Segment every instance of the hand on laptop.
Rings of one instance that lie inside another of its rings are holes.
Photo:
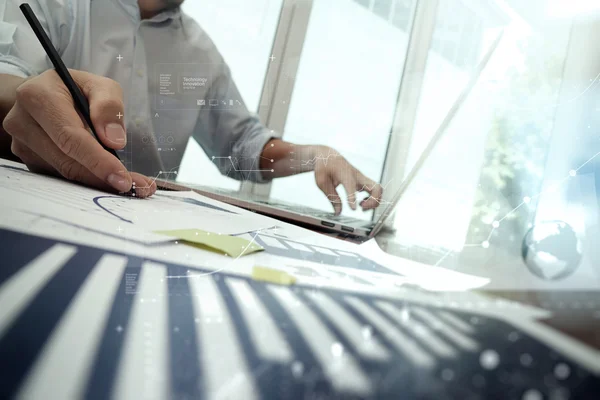
[[[15,93],[14,105],[4,120],[3,127],[12,137],[11,151],[18,157],[33,171],[57,175],[98,188],[127,192],[135,181],[137,197],[145,197],[152,195],[156,190],[156,185],[151,179],[136,173],[129,173],[118,159],[106,151],[88,131],[74,106],[73,100],[68,90],[54,70],[50,70],[19,83]],[[92,121],[100,140],[108,147],[116,150],[124,147],[126,143],[126,136],[123,124],[124,109],[121,88],[115,81],[85,72],[70,70],[71,74],[89,101]]]
[[[324,193],[332,204],[336,215],[340,215],[342,208],[342,202],[336,189],[339,185],[343,186],[348,196],[348,203],[354,211],[357,207],[357,195],[362,192],[369,192],[369,197],[362,200],[359,204],[364,211],[376,208],[380,203],[383,192],[382,186],[364,175],[354,167],[342,156],[331,149],[327,156],[317,161],[314,167],[315,175],[315,179],[318,186]]]
[[[332,204],[336,215],[340,215],[342,208],[342,202],[336,188],[342,184],[348,195],[348,202],[354,211],[357,207],[357,195],[362,192],[369,192],[369,197],[361,201],[359,205],[366,211],[377,207],[380,203],[383,192],[381,185],[367,177],[354,167],[339,153],[330,147],[321,145],[296,145],[273,137],[265,146],[261,154],[261,166],[263,177],[272,178],[288,176],[303,172],[314,171],[317,185],[324,193]]]

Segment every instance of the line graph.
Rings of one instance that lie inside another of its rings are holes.
[[[339,154],[339,153],[333,150],[330,150],[326,156],[320,155],[318,155],[308,160],[305,160],[301,161],[301,165],[304,166],[314,166],[317,162],[321,161],[326,167],[331,158],[343,157]]]

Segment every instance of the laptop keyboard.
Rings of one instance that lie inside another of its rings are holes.
[[[333,221],[347,225],[366,227],[373,226],[372,222],[357,218],[340,215],[336,215],[330,212],[325,212],[322,210],[296,205],[281,203],[274,201],[255,201],[259,203],[265,204],[293,212],[308,215],[316,218]]]

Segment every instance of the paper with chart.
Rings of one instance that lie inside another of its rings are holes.
[[[199,230],[225,235],[237,235],[248,232],[244,237],[249,243],[267,249],[266,254],[251,256],[266,266],[284,270],[311,284],[353,287],[360,290],[387,289],[392,290],[403,285],[416,285],[429,290],[467,290],[483,286],[487,280],[399,259],[379,251],[367,252],[367,248],[337,240],[237,208],[205,197],[193,192],[173,192],[159,191],[149,199],[136,199],[106,193],[61,180],[31,173],[20,164],[0,162],[0,207],[16,209],[34,217],[26,221],[34,230],[41,226],[36,217],[52,220],[59,229],[79,229],[99,235],[106,246],[109,237],[127,239],[130,243],[149,244],[175,242],[173,235],[156,234],[157,231],[182,231]],[[185,263],[193,250],[176,247],[157,250],[157,256],[167,255],[171,259],[181,258]],[[220,268],[225,264],[230,268],[240,268],[242,263],[226,264],[217,256],[204,252],[201,257]],[[245,265],[240,269],[250,273],[251,265]],[[246,257],[251,253],[247,250],[240,253]]]
[[[6,209],[17,209],[30,214],[63,222],[65,225],[78,227],[103,234],[149,244],[172,241],[174,238],[151,233],[158,230],[187,229],[201,229],[206,231],[224,234],[236,234],[268,228],[273,224],[270,219],[262,219],[248,213],[237,212],[233,207],[219,207],[211,200],[207,200],[194,192],[176,193],[159,191],[149,199],[140,199],[121,196],[100,191],[55,178],[40,175],[29,172],[23,165],[0,160],[0,205]]]
[[[49,238],[80,248],[89,248],[98,257],[105,252],[113,252],[143,259],[148,265],[177,264],[177,268],[169,270],[164,278],[194,282],[223,274],[242,279],[252,278],[253,268],[258,265],[285,271],[296,279],[296,287],[306,290],[337,290],[358,295],[375,295],[399,301],[410,301],[421,306],[436,307],[455,304],[461,310],[464,304],[477,305],[477,314],[505,319],[507,309],[514,323],[521,322],[525,323],[541,316],[539,310],[508,304],[500,304],[470,291],[450,294],[434,294],[425,290],[440,281],[451,282],[459,290],[465,290],[482,281],[475,277],[462,277],[457,274],[451,280],[448,274],[439,274],[441,269],[431,267],[423,277],[423,266],[400,259],[385,258],[362,246],[350,246],[346,243],[328,240],[316,233],[309,235],[308,231],[299,232],[295,238],[282,222],[281,229],[255,229],[252,233],[241,236],[262,247],[264,251],[240,257],[228,257],[173,242],[173,238],[152,237],[159,246],[148,246],[152,234],[123,219],[136,217],[122,211],[129,203],[121,207],[90,208],[77,209],[77,205],[85,205],[85,199],[111,195],[51,179],[28,173],[20,164],[8,165],[0,163],[0,206],[15,210],[0,216],[0,230],[19,231],[26,235]],[[189,201],[186,205],[198,207],[203,198],[190,193],[165,193],[159,203],[168,206],[170,201]],[[207,209],[228,215],[235,211],[226,206],[216,210],[222,203],[207,200]],[[63,189],[80,196],[72,203],[65,203],[65,198],[59,195]],[[35,192],[35,184],[44,186],[46,193]],[[33,249],[23,235],[23,248]],[[60,196],[55,201],[47,196]],[[266,218],[268,226],[273,220]]]
[[[2,350],[12,348],[23,334],[35,328],[38,353],[26,358],[19,352],[8,352],[0,361],[0,368],[11,376],[27,367],[32,371],[22,386],[15,378],[10,384],[21,398],[77,398],[92,393],[109,399],[114,390],[125,398],[125,391],[145,385],[134,360],[148,359],[163,379],[150,379],[156,393],[169,392],[169,381],[180,382],[188,376],[203,376],[205,385],[190,385],[189,398],[203,397],[199,388],[208,388],[207,398],[218,398],[219,388],[233,388],[235,397],[265,398],[277,388],[273,384],[283,379],[294,389],[300,383],[314,386],[314,381],[327,382],[340,393],[369,398],[381,382],[372,374],[390,374],[390,392],[412,387],[410,380],[435,380],[443,370],[461,371],[463,365],[484,366],[484,373],[506,364],[505,346],[521,346],[538,362],[568,363],[575,377],[584,371],[559,354],[568,354],[590,369],[597,365],[597,353],[580,346],[565,346],[565,340],[557,340],[555,349],[533,338],[532,331],[549,329],[529,318],[517,317],[515,307],[498,307],[491,300],[485,308],[462,306],[477,299],[468,295],[424,301],[425,296],[409,289],[396,298],[376,292],[366,293],[300,284],[289,287],[254,281],[243,275],[225,271],[216,275],[204,267],[181,264],[178,260],[156,258],[157,250],[151,248],[140,257],[120,251],[102,251],[95,247],[16,233],[0,228],[0,239],[23,264],[0,269],[0,327],[6,331]],[[461,387],[471,383],[457,372],[447,384]],[[251,377],[255,374],[265,380],[239,379],[231,383],[236,376]],[[116,374],[101,374],[102,366],[108,365]],[[540,368],[528,368],[521,371],[532,375]],[[147,332],[151,335],[151,352],[146,344]],[[46,287],[61,287],[61,291],[48,291]],[[30,242],[28,250],[16,244]],[[66,369],[69,373],[61,377],[56,374]],[[256,368],[257,363],[269,368]]]
[[[271,219],[242,210],[202,196],[193,192],[159,192],[149,199],[134,199],[109,194],[56,179],[30,173],[20,164],[1,162],[0,167],[0,205],[6,209],[17,209],[33,218],[23,219],[34,232],[43,226],[36,219],[52,220],[52,236],[57,237],[59,229],[64,230],[62,237],[77,236],[76,229],[95,235],[101,240],[87,239],[97,245],[108,246],[109,239],[122,238],[133,244],[144,245],[162,243],[160,249],[143,248],[143,254],[194,265],[203,265],[219,271],[230,271],[249,276],[254,265],[262,265],[290,273],[303,283],[319,286],[349,288],[359,291],[383,291],[394,293],[399,288],[413,285],[428,290],[469,290],[486,284],[487,280],[420,264],[390,256],[380,251],[370,251],[368,247],[353,245],[280,222],[277,229],[269,229],[275,222]],[[185,230],[191,229],[226,234],[234,234],[248,240],[251,246],[257,245],[266,250],[256,255],[244,250],[243,256],[223,259],[221,255],[175,243],[174,237],[155,234],[156,231]],[[120,250],[124,246],[117,241]]]

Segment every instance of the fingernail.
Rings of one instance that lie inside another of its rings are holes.
[[[124,144],[126,141],[126,134],[121,124],[115,123],[111,123],[106,125],[105,132],[107,139],[114,143],[120,144]]]
[[[113,173],[108,176],[107,180],[110,185],[120,192],[126,192],[130,190],[132,185],[131,184],[129,180],[125,176],[118,174]]]

